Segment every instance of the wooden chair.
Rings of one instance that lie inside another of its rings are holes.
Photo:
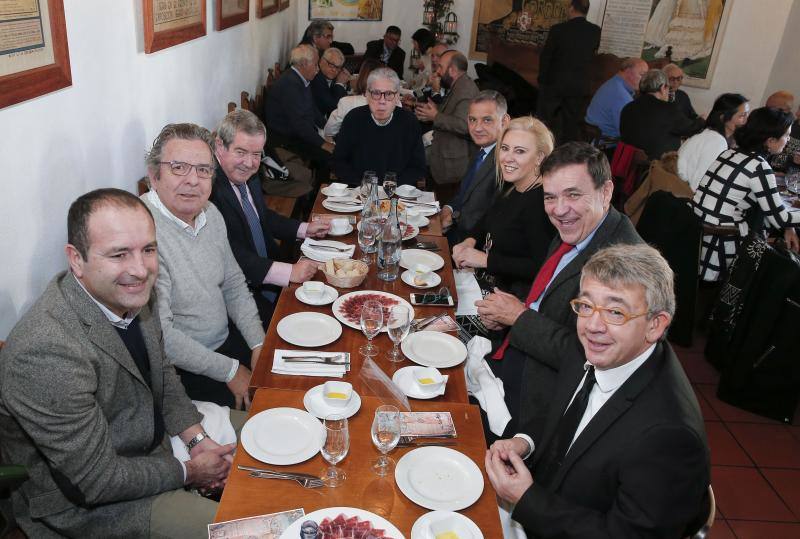
[[[710,530],[715,521],[715,515],[716,509],[714,492],[710,484],[708,488],[709,513],[705,523],[700,528],[700,529],[689,537],[686,539],[707,539],[710,535]]]
[[[139,196],[143,195],[150,190],[149,180],[146,175],[137,181],[137,191]]]
[[[232,102],[232,101],[227,104],[227,113],[229,113],[235,111],[237,107],[235,102]]]

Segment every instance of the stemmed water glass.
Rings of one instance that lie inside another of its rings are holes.
[[[382,304],[376,300],[368,300],[363,303],[360,316],[360,324],[362,331],[367,338],[367,344],[363,345],[359,348],[359,353],[366,357],[372,357],[378,354],[379,350],[376,346],[372,344],[372,340],[380,331],[383,325],[384,318]]]
[[[387,328],[388,334],[393,343],[391,351],[387,352],[386,357],[390,362],[402,362],[403,358],[399,351],[399,345],[409,332],[411,323],[411,314],[408,307],[401,305],[396,305],[391,307],[387,323]]]
[[[392,172],[386,172],[384,176],[383,188],[387,196],[387,198],[391,198],[394,194],[396,190],[397,186],[397,177],[396,173]]]
[[[374,462],[372,467],[376,474],[380,476],[384,476],[390,473],[393,461],[385,455],[395,448],[399,441],[401,429],[400,413],[397,407],[389,405],[384,405],[377,408],[375,414],[371,429],[371,435],[373,443],[381,453],[381,456]]]
[[[342,415],[334,414],[326,417],[323,421],[326,437],[325,442],[321,449],[321,453],[323,457],[331,466],[327,468],[322,478],[325,485],[329,487],[338,487],[346,478],[346,473],[336,467],[336,464],[342,460],[348,454],[350,442],[348,420]]]
[[[361,220],[358,230],[358,240],[360,249],[362,254],[360,260],[370,265],[371,259],[370,252],[376,241],[381,229],[378,222],[375,218]]]

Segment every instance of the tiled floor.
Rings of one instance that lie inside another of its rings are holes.
[[[712,482],[717,504],[717,519],[710,533],[711,539],[800,539],[800,426],[791,426],[744,411],[720,401],[716,396],[717,372],[703,357],[704,338],[698,334],[691,348],[674,347],[695,390],[704,417],[711,452]]]

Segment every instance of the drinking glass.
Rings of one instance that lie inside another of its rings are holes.
[[[384,405],[377,408],[375,414],[371,429],[371,435],[373,443],[381,453],[381,456],[374,462],[372,467],[375,473],[380,476],[384,476],[391,472],[393,461],[385,455],[395,448],[400,438],[401,427],[400,414],[397,407],[389,405]]]
[[[344,416],[337,414],[327,416],[323,421],[326,436],[325,443],[321,449],[321,453],[323,457],[331,466],[327,468],[322,478],[325,485],[329,487],[338,487],[346,478],[346,474],[341,470],[336,468],[336,464],[342,460],[348,453],[350,444],[348,420]]]
[[[397,177],[396,173],[392,172],[386,172],[384,177],[383,188],[387,196],[387,198],[391,198],[394,194],[397,187]]]
[[[399,345],[409,332],[411,323],[411,315],[408,307],[401,305],[394,305],[390,310],[387,322],[387,326],[388,334],[393,343],[391,351],[386,353],[386,358],[392,362],[403,362],[403,357],[399,351]]]
[[[362,199],[366,200],[370,193],[371,187],[371,179],[376,176],[376,172],[371,170],[366,170],[362,176],[362,180],[360,188],[360,192]]]
[[[371,259],[370,252],[376,241],[380,231],[380,227],[377,220],[371,217],[370,219],[362,220],[358,228],[358,240],[360,249],[362,254],[360,260],[370,265]]]
[[[378,300],[367,300],[362,306],[360,317],[360,324],[362,331],[367,338],[367,344],[363,345],[359,348],[359,353],[366,357],[372,357],[378,354],[379,349],[372,344],[372,340],[380,331],[383,325],[383,306]]]

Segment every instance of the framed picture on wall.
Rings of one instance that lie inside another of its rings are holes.
[[[256,4],[256,16],[259,18],[263,18],[268,16],[277,12],[281,9],[281,0],[255,0]]]
[[[71,85],[72,81],[63,4],[63,0],[19,0],[11,2],[0,2],[0,108],[31,99]]]
[[[206,35],[206,0],[183,0],[179,2],[160,0],[143,0],[144,44],[145,52],[149,54]]]
[[[382,21],[383,0],[308,0],[308,19],[364,21]]]
[[[280,10],[282,11],[288,8],[290,5],[291,0],[280,0]]]
[[[249,20],[249,0],[216,0],[215,25],[215,29],[218,31],[240,24]]]

